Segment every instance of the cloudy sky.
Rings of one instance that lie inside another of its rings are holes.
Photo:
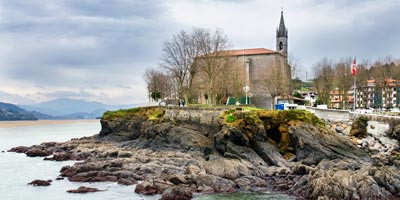
[[[0,0],[0,101],[22,104],[30,104],[63,97],[96,101],[112,104],[141,103],[147,101],[145,85],[142,75],[145,69],[150,66],[157,66],[161,55],[161,44],[179,30],[197,27],[213,29],[218,28],[223,30],[229,37],[235,48],[275,48],[275,32],[279,22],[281,8],[284,8],[285,22],[289,30],[289,51],[302,61],[302,70],[298,75],[304,78],[306,70],[310,75],[312,64],[322,57],[337,59],[346,56],[357,56],[358,60],[368,59],[372,60],[389,55],[400,58],[400,0],[366,0],[362,1],[349,0],[218,0],[52,0]]]

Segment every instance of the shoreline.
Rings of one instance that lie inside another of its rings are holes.
[[[0,121],[0,128],[11,128],[24,126],[28,126],[47,125],[55,125],[70,124],[74,124],[90,122],[101,121],[98,119],[75,119],[71,120],[67,119],[65,120],[42,120],[22,121]]]

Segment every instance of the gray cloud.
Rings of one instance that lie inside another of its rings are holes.
[[[345,56],[355,56],[359,59],[374,59],[388,55],[396,56],[400,53],[399,42],[400,27],[396,25],[399,18],[400,1],[394,0],[381,1],[373,0],[362,1],[344,0],[333,1],[313,0],[292,1],[254,0],[239,1],[215,0],[189,1],[169,0],[165,1],[159,0],[144,1],[136,0],[16,0],[1,0],[0,5],[0,91],[0,101],[33,102],[62,97],[68,97],[98,100],[107,103],[134,103],[146,100],[145,84],[142,78],[143,71],[149,66],[156,66],[159,61],[162,43],[174,33],[197,26],[208,28],[222,28],[228,35],[236,48],[264,47],[274,49],[275,43],[275,30],[278,25],[281,6],[284,7],[286,24],[289,29],[289,50],[303,62],[303,71],[311,72],[312,64],[323,57],[339,58]]]
[[[75,91],[59,90],[61,91],[47,92],[38,92],[39,95],[46,96],[52,98],[57,98],[61,97],[68,98],[86,98],[96,96],[88,92],[82,90],[80,91]]]

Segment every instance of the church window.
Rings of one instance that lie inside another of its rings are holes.
[[[279,50],[283,50],[283,43],[281,41],[279,44]]]

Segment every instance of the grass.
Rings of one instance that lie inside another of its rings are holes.
[[[229,115],[226,115],[225,120],[226,123],[232,123],[236,121],[236,117],[231,114],[227,114]]]
[[[144,117],[148,119],[149,120],[155,120],[159,119],[164,115],[165,111],[165,109],[161,107],[140,107],[138,108],[126,109],[114,111],[108,111],[103,114],[102,119],[107,120],[112,120],[124,118],[126,119],[140,117]]]

